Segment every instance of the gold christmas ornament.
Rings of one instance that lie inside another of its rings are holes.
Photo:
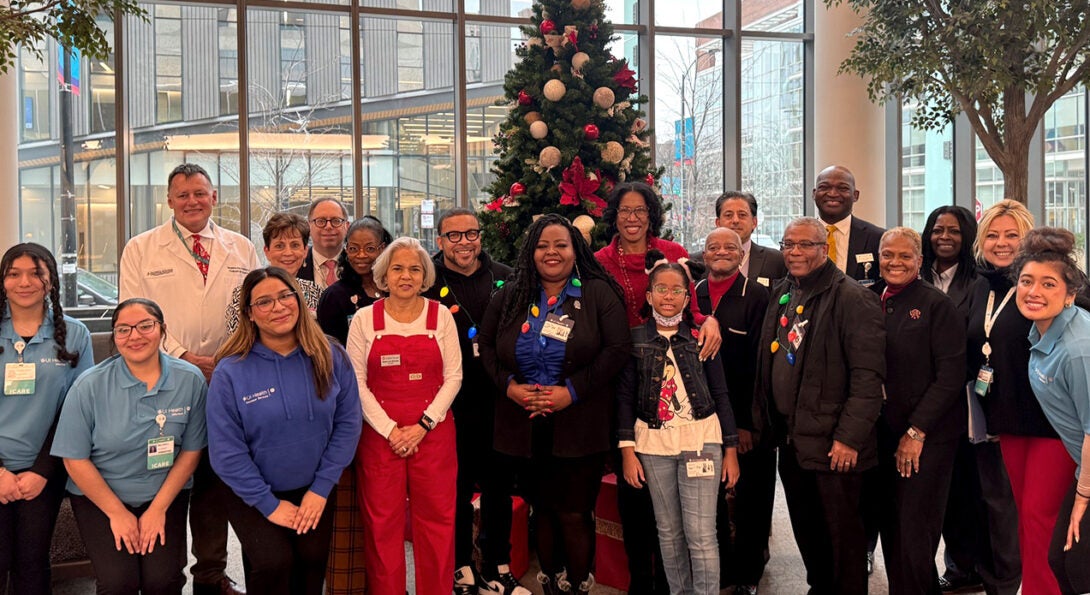
[[[545,138],[548,134],[548,127],[544,121],[539,120],[530,124],[529,130],[532,137],[539,140]]]
[[[547,169],[560,165],[561,153],[559,149],[553,146],[543,148],[539,155],[539,164]]]
[[[553,65],[550,69],[551,71],[556,72],[562,72],[562,69],[559,63]]]
[[[578,52],[572,56],[571,62],[573,67],[578,70],[582,70],[587,63],[589,62],[590,58],[588,54],[584,52]]]
[[[591,233],[595,225],[595,220],[586,214],[577,216],[572,222],[572,225],[581,232],[582,235],[589,245],[591,241]]]
[[[600,87],[593,93],[593,100],[595,105],[603,109],[608,109],[615,103],[615,95],[613,91],[607,87]]]
[[[566,92],[566,87],[564,83],[558,79],[552,79],[545,83],[543,90],[544,96],[549,100],[555,102],[560,101],[564,96]]]
[[[527,45],[530,46],[539,47],[543,45],[543,39],[538,37],[530,37],[527,41]]]
[[[624,157],[624,148],[619,142],[613,141],[608,141],[601,151],[601,156],[603,161],[615,164],[620,162]]]
[[[540,112],[532,111],[527,113],[523,116],[524,120],[527,124],[531,124],[534,122],[541,120],[541,116]]]

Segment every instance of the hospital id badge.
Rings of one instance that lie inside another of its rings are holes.
[[[994,370],[986,364],[981,366],[974,384],[974,392],[981,397],[985,397],[987,394],[993,381]]]
[[[574,326],[574,321],[566,316],[558,316],[554,313],[549,313],[542,327],[541,336],[551,338],[566,343]]]
[[[171,467],[174,461],[174,452],[175,444],[173,436],[163,436],[155,438],[149,439],[147,445],[147,470],[157,470]]]
[[[687,456],[685,460],[687,476],[689,478],[694,478],[715,477],[715,467],[713,459],[709,456],[701,455],[697,455]]]
[[[4,395],[12,396],[19,395],[29,395],[33,394],[35,389],[36,369],[35,364],[23,363],[9,363],[5,365],[4,384]]]

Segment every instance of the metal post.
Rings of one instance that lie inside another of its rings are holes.
[[[62,299],[64,308],[74,308],[77,304],[77,267],[78,243],[74,186],[74,154],[71,106],[72,99],[71,74],[72,53],[70,47],[64,46],[62,54],[63,63],[62,67],[63,77],[59,92],[61,137],[62,141],[60,146],[61,156],[61,235],[60,273],[62,285]]]

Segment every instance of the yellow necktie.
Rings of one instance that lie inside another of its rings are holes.
[[[837,261],[837,252],[835,236],[836,226],[832,225],[827,225],[826,227],[828,234],[827,238],[828,252],[829,259],[833,261],[839,268],[839,264]]]

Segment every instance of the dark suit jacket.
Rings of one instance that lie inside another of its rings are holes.
[[[296,274],[297,278],[314,282],[314,270],[313,249],[312,247],[308,247],[306,255],[302,265],[301,265]]]
[[[788,273],[782,253],[778,250],[759,245],[755,242],[751,242],[751,253],[749,257],[748,273],[747,278],[757,282],[769,288],[774,282],[786,277]],[[768,283],[763,282],[767,279]]]
[[[879,277],[878,255],[880,239],[885,230],[853,215],[849,234],[848,243],[847,260],[845,274],[850,277],[859,280],[869,279],[877,281]],[[862,254],[870,254],[871,261],[867,262],[860,262],[858,256]]]
[[[765,287],[739,274],[732,286],[722,297],[713,310],[707,280],[701,280],[696,286],[697,301],[701,312],[707,315],[713,314],[719,323],[723,343],[720,350],[723,359],[730,399],[737,427],[753,431],[752,403],[758,356],[761,327],[769,299],[769,292]]]

